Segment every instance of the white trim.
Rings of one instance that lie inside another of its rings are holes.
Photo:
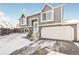
[[[64,25],[61,23],[51,23],[53,24],[48,24],[38,25],[39,27],[46,26],[57,25]]]
[[[58,26],[63,25],[67,25],[71,26],[69,25],[79,24],[79,23],[66,23],[62,22],[64,23],[56,23],[48,24],[38,25],[38,27],[49,26],[47,27],[56,25]]]
[[[62,6],[61,9],[61,23],[63,23],[63,11],[64,11]]]
[[[53,17],[52,15],[54,22],[55,20],[55,16],[54,18],[55,14],[55,9],[53,9],[53,14],[52,12]]]
[[[44,22],[54,21],[54,16],[53,18],[54,14],[54,9],[44,12],[41,13],[41,22]],[[48,20],[43,21],[45,20],[42,19],[42,14],[45,13],[49,12],[52,11],[52,19]]]

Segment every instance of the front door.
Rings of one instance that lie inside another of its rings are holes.
[[[37,22],[33,22],[33,31],[34,33],[38,32],[38,26]]]

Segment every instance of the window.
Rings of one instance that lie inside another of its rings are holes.
[[[42,14],[42,21],[48,21],[53,20],[53,12],[52,11],[48,11],[43,13]]]
[[[43,13],[42,15],[42,19],[45,20],[46,20],[46,13]]]
[[[47,20],[51,20],[52,18],[52,12],[47,12],[46,17]]]

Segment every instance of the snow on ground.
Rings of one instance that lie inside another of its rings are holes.
[[[66,55],[66,54],[54,51],[50,51],[47,55]]]
[[[52,40],[44,39],[40,39],[42,40],[38,40],[33,43],[27,47],[23,47],[23,48],[18,50],[11,54],[14,55],[63,55],[61,54],[68,55],[79,55],[79,50],[78,46],[73,43],[75,42],[68,41],[64,41]]]
[[[22,38],[26,35],[25,34],[19,33],[14,33],[12,34],[7,35],[3,36],[0,36],[0,55],[7,55],[15,51],[16,50],[17,50],[27,45],[27,46],[31,43],[28,39]]]
[[[66,23],[79,23],[79,20],[77,19],[71,19],[73,20],[69,20],[63,21]]]

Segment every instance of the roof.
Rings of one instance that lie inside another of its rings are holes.
[[[42,12],[39,12],[32,15],[26,17],[29,17],[34,16],[40,14]]]
[[[40,11],[28,16],[25,16],[23,13],[21,17],[21,18],[25,17],[29,17],[40,14],[43,9],[44,9],[45,5],[47,5],[52,8],[61,7],[65,5],[65,4],[60,3],[62,4],[54,4],[48,3],[44,3],[43,6],[42,10],[40,10]],[[19,18],[19,20],[20,20],[20,19]]]
[[[21,17],[22,18],[26,17],[23,13]]]
[[[73,20],[68,20],[64,21],[64,23],[68,23],[72,24],[75,23],[79,23],[79,20],[77,19],[71,19]]]
[[[52,8],[56,6],[53,6],[53,5],[46,3],[42,4],[45,6],[42,7],[45,7],[47,5]]]

